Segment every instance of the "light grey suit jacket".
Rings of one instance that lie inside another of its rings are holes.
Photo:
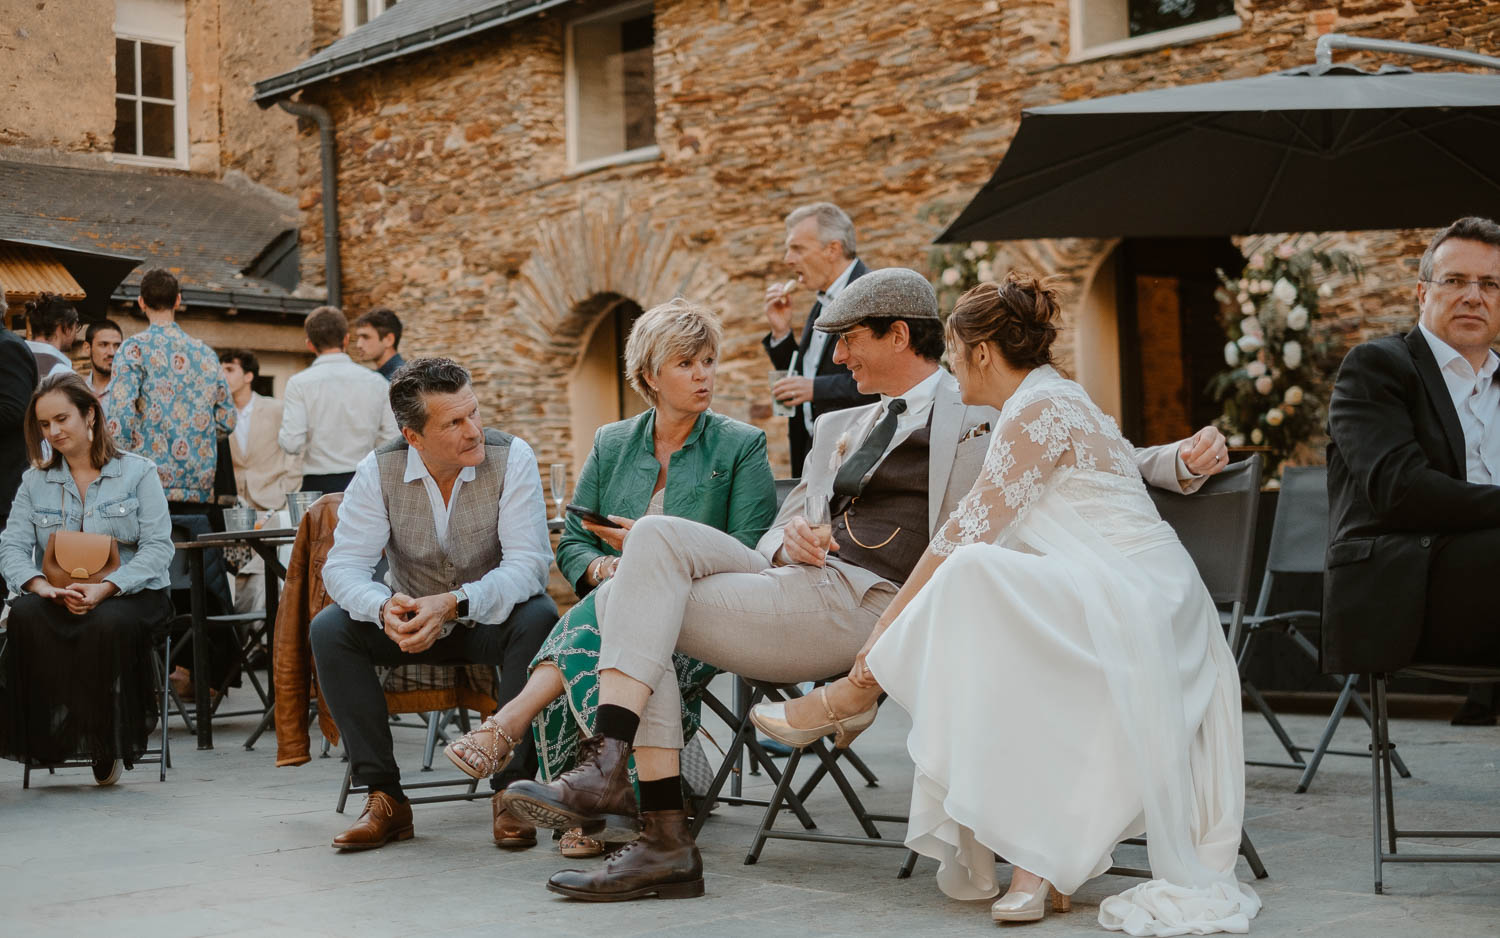
[[[931,422],[928,485],[929,500],[928,537],[933,537],[977,479],[993,433],[998,426],[1000,412],[991,407],[964,405],[956,378],[944,371],[935,394]],[[808,491],[829,492],[836,469],[832,460],[837,442],[847,432],[850,436],[849,452],[862,442],[863,431],[881,405],[877,403],[826,413],[818,419],[801,481],[787,496],[773,525],[756,546],[770,562],[783,544],[785,526],[794,516],[805,515]],[[1136,462],[1147,484],[1175,491],[1192,492],[1202,485],[1204,477],[1179,478],[1177,443],[1136,449]],[[892,583],[858,566],[838,560],[834,554],[828,564],[842,572],[861,597],[873,586]],[[987,424],[987,432],[976,432]]]

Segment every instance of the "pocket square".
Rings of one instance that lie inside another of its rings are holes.
[[[962,443],[987,434],[990,432],[990,426],[988,422],[984,422],[969,429],[961,438],[959,442]]]

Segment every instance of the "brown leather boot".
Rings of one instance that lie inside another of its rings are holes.
[[[501,793],[497,792],[492,796],[493,838],[496,846],[508,848],[527,848],[537,845],[536,827],[527,820],[517,817],[505,809],[501,799]]]
[[[654,896],[663,899],[701,897],[704,893],[701,856],[689,832],[686,812],[682,810],[643,812],[641,837],[606,856],[601,867],[592,871],[564,870],[553,875],[548,882],[548,890],[573,898],[586,901],[624,901]]]
[[[502,794],[502,804],[513,815],[531,821],[540,827],[557,829],[582,828],[583,832],[601,839],[627,840],[639,827],[637,803],[628,775],[630,744],[597,734],[581,743],[578,763],[549,784],[525,779],[511,783]]]
[[[365,850],[378,848],[394,840],[410,840],[414,835],[413,817],[410,804],[400,802],[384,792],[374,791],[369,793],[364,809],[358,821],[334,839],[332,845],[335,849],[348,850]]]

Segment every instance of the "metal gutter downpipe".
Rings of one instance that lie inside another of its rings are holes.
[[[1316,43],[1315,60],[1319,66],[1332,66],[1332,53],[1334,49],[1382,52],[1445,60],[1494,69],[1500,69],[1500,59],[1475,53],[1422,44],[1368,38],[1335,33],[1321,35]]]
[[[327,298],[328,305],[342,308],[341,278],[342,274],[338,216],[336,141],[332,116],[324,107],[313,103],[281,99],[276,102],[281,109],[298,117],[312,119],[319,127],[323,220],[323,233]]]

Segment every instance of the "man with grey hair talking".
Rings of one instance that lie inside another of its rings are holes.
[[[786,217],[785,262],[795,274],[795,280],[773,285],[766,290],[765,311],[771,331],[762,341],[775,367],[793,371],[773,385],[772,397],[796,410],[788,420],[792,477],[800,477],[810,447],[814,422],[821,414],[874,402],[875,396],[860,393],[847,367],[834,360],[835,343],[813,326],[822,311],[853,281],[869,271],[857,257],[854,226],[848,215],[833,203],[821,202],[798,207]],[[805,321],[800,340],[791,338],[791,292],[797,284],[816,291],[816,300]]]
[[[389,386],[389,400],[402,436],[360,459],[339,508],[339,520],[322,577],[332,603],[315,617],[309,630],[322,691],[343,737],[355,782],[371,788],[360,820],[333,840],[335,849],[370,850],[413,835],[412,813],[394,756],[386,705],[377,668],[419,663],[446,665],[477,664],[500,666],[499,703],[504,704],[526,684],[529,664],[557,620],[557,609],[546,592],[552,558],[536,456],[524,440],[483,426],[468,371],[448,358],[409,361]],[[493,790],[534,775],[538,764],[530,733],[524,735],[492,777]],[[498,845],[518,846],[535,844],[535,828],[510,816],[492,799],[493,836]],[[388,559],[390,587],[372,577],[382,554]]]

